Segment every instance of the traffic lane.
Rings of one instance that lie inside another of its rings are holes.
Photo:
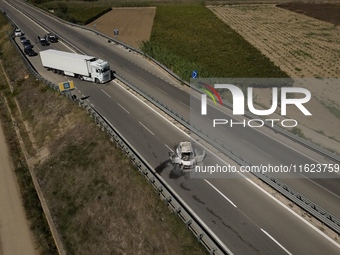
[[[283,254],[289,253],[296,254],[338,254],[339,248],[331,243],[293,215],[274,202],[271,198],[265,199],[259,199],[259,196],[266,196],[255,188],[248,188],[247,181],[242,179],[226,180],[215,179],[207,180],[223,192],[227,199],[216,193],[214,189],[205,185],[201,179],[191,179],[184,176],[177,178],[170,178],[166,180],[175,190],[189,205],[201,218],[221,239],[233,253],[237,250],[241,254],[280,254],[283,250]],[[161,175],[164,179],[167,175],[164,171]],[[220,206],[209,207],[212,204],[219,204]],[[215,181],[220,181],[221,185],[216,184]],[[261,235],[255,232],[257,230],[261,231]],[[249,224],[252,224],[252,228],[248,229]],[[177,186],[171,183],[176,182]],[[262,242],[265,244],[263,249]],[[229,236],[232,232],[234,235]]]
[[[339,245],[337,246],[332,243],[326,238],[321,235],[297,217],[287,209],[283,209],[281,205],[274,201],[272,197],[265,196],[260,200],[257,199],[259,195],[263,192],[253,185],[246,185],[241,183],[249,181],[242,179],[234,179],[234,181],[227,184],[223,179],[210,179],[209,181],[219,190],[237,205],[240,211],[256,223],[259,227],[267,232],[284,247],[293,254],[339,254],[340,250]],[[235,194],[235,190],[238,190],[238,194]]]
[[[227,247],[235,254],[287,254],[269,238],[265,235],[257,225],[255,221],[248,217],[221,196],[202,179],[190,179],[187,175],[177,178],[173,178],[165,179],[188,204],[193,211],[197,213],[202,220],[208,225]],[[234,180],[223,180],[228,184]],[[162,174],[163,178],[168,175]],[[237,188],[242,189],[242,185]]]
[[[151,84],[158,84],[153,86],[153,95],[156,93],[155,97],[159,99],[167,105],[171,105],[171,108],[187,119],[189,119],[188,112],[189,114],[189,108],[183,107],[188,99],[188,94],[177,90],[170,86],[165,82],[157,77],[152,75],[139,67],[140,66],[133,65],[124,58],[114,55],[113,54],[112,58],[119,63],[124,66],[125,72],[129,72],[127,76],[132,77],[136,77],[132,81],[133,83],[143,87],[148,86],[152,86]],[[230,139],[227,141],[223,141],[225,136],[230,137],[244,137],[242,138],[245,142],[249,138],[257,136],[249,132],[249,129],[245,132],[240,129],[234,129],[230,130],[226,130],[229,132],[221,134],[219,132],[217,137],[221,137],[222,142],[224,142],[232,147],[240,148],[242,154],[244,149],[247,155],[253,155],[257,159],[263,155],[258,155],[256,151],[250,150],[248,144],[241,147],[238,138],[232,145]],[[85,35],[81,41],[78,36],[73,36],[74,40],[79,40],[78,42],[84,44],[89,44],[93,42],[87,39]],[[229,133],[231,131],[235,132],[239,131],[237,135]],[[174,103],[174,97],[182,103],[178,102]],[[132,70],[127,69],[127,66],[132,67]],[[264,162],[268,162],[266,158],[264,158]],[[63,32],[67,31],[67,29],[64,29]],[[254,142],[247,142],[252,144]],[[70,29],[67,25],[66,28]],[[101,50],[105,50],[102,47]],[[150,79],[153,82],[149,82]],[[258,144],[256,140],[255,144]],[[281,153],[277,154],[281,156]],[[262,151],[264,150],[258,149]]]
[[[340,183],[340,178],[332,179],[315,179],[305,178],[301,179],[293,178],[289,178],[287,179],[283,179],[284,182],[298,192],[309,199],[311,199],[313,202],[327,210],[331,214],[339,218],[340,216],[340,210],[339,206],[340,200],[340,196],[332,192],[332,190],[337,190]],[[335,187],[328,189],[330,185]],[[322,185],[319,184],[321,181]]]
[[[90,102],[114,127],[118,129],[120,133],[130,141],[137,151],[143,152],[143,156],[154,168],[162,163],[169,160],[168,152],[173,148],[177,141],[189,140],[187,136],[179,131],[166,120],[138,100],[124,89],[113,82],[104,86],[84,82],[77,87],[83,95],[88,96]]]
[[[258,137],[254,134],[252,137],[251,132],[240,133],[240,135],[228,135],[227,129],[222,126],[220,127],[210,128],[202,118],[194,112],[191,118],[191,123],[203,130],[210,130],[209,134],[213,137],[217,138],[220,143],[223,143],[223,137],[229,141],[224,143],[226,146],[239,153],[241,151],[241,155],[247,155],[246,159],[250,161],[254,166],[268,165],[275,166],[287,166],[294,165],[298,167],[299,165],[317,163],[311,159],[276,141],[274,141],[278,146],[273,148],[271,147],[273,140],[269,136],[264,136],[262,140],[262,147],[255,146]],[[330,179],[315,179],[308,178],[309,174],[294,173],[293,170],[291,174],[281,173],[272,173],[271,175],[278,178],[297,191],[321,206],[331,213],[336,216],[340,216],[340,209],[338,205],[340,201],[340,185],[336,185],[340,183],[339,174],[335,173],[328,173],[327,177],[334,177]],[[242,127],[240,128],[235,128],[235,132],[238,133]],[[207,116],[207,120],[213,121]],[[242,136],[242,140],[238,138]],[[245,146],[244,149],[240,145]],[[236,144],[233,146],[230,144]]]
[[[128,114],[119,104],[115,103],[100,90],[96,89],[96,85],[92,84],[89,86],[83,85],[80,91],[85,95],[89,97],[90,104],[102,115],[106,117],[106,118],[112,125],[115,128],[120,132],[122,136],[127,137],[133,141],[138,141],[138,143],[133,144],[136,150],[142,152],[144,157],[150,164],[154,165],[156,160],[158,156],[156,152],[160,150],[160,145],[157,141],[157,138],[143,122],[137,118],[132,114]],[[137,109],[139,109],[140,118],[142,118],[148,114],[146,109],[141,106]],[[131,100],[132,104],[134,99],[128,99]]]
[[[35,49],[36,48],[37,48],[41,50],[45,48],[50,48],[47,46],[45,47],[41,46],[38,40],[38,35],[42,37],[46,34],[47,31],[38,25],[34,23],[31,22],[26,16],[20,15],[18,14],[22,14],[17,10],[13,9],[10,10],[12,11],[8,14],[15,23],[19,29],[21,29],[24,34],[25,37],[30,40]]]
[[[162,126],[165,131],[165,137],[174,137],[179,142],[182,138],[186,138],[186,135],[181,133],[175,128],[170,128],[168,123],[156,114],[149,114],[150,109],[139,102],[135,102],[131,96],[125,94],[124,90],[120,91],[118,87],[113,89],[117,98],[110,93],[111,98],[107,95],[96,94],[99,90],[92,89],[97,85],[90,85],[84,84],[82,90],[87,95],[91,95],[89,99],[95,105],[96,109],[103,113],[107,118],[123,135],[127,135],[129,142],[136,148],[143,152],[143,157],[152,164],[158,163],[159,159],[163,158],[162,163],[167,157],[167,149],[163,145],[163,141],[157,139],[148,132],[140,129],[138,124],[141,119],[133,118],[131,119],[130,115],[127,111],[137,110],[137,115],[141,117],[147,116],[157,118],[156,122],[158,127]],[[270,242],[258,228],[248,220],[244,218],[236,213],[231,221],[229,216],[223,221],[228,227],[220,229],[220,237],[224,241],[231,240],[234,248],[239,254],[255,254],[255,251],[261,251],[261,254],[277,254],[280,249]],[[196,201],[191,195],[184,200],[191,200],[193,205],[195,205],[194,210],[199,214],[203,213],[204,217],[208,217],[213,226],[217,231],[222,225],[212,224],[216,217],[214,211],[219,212],[226,202],[222,201],[214,202],[214,200],[210,200],[209,207],[205,206],[197,208],[197,202],[202,193],[205,194],[208,186],[203,180],[193,180],[186,177],[186,185],[191,185],[192,182],[198,183],[197,186],[200,187],[197,194]],[[112,107],[113,103],[107,103],[112,100],[117,103],[123,100],[127,100],[131,102],[132,108],[120,109],[120,107]],[[178,191],[180,195],[186,197],[183,193],[183,185],[174,182],[173,188]],[[169,178],[165,173],[160,173],[162,177],[169,183],[174,179]],[[154,126],[148,121],[144,121],[146,125],[151,128]],[[258,236],[263,234],[263,241],[257,241]],[[247,221],[246,228],[243,224],[239,224],[239,220],[242,222]],[[224,211],[230,212],[229,204]],[[105,88],[112,87],[111,84]],[[210,194],[215,192],[210,190]],[[215,196],[219,200],[219,196]]]
[[[119,56],[117,56],[117,62],[122,63],[124,63],[124,66],[129,66],[129,68],[125,68],[126,70],[130,70],[130,66],[133,70],[132,73],[140,74],[138,76],[139,81],[140,80],[144,80],[139,78],[143,76],[148,79],[154,79],[154,81],[150,84],[150,82],[146,82],[145,85],[149,85],[156,83],[154,82],[159,82],[159,84],[162,84],[167,86],[162,86],[162,90],[167,87],[167,89],[166,93],[170,93],[171,91],[175,91],[174,95],[178,96],[186,93],[179,93],[173,88],[168,86],[168,83],[165,83],[161,80],[147,72],[144,72],[139,66],[135,65],[131,65],[131,63],[124,58]],[[91,33],[87,31],[85,31],[86,36],[83,36],[82,33],[78,33],[76,37],[75,36],[76,39],[80,37],[82,37],[81,43],[82,42],[83,42],[87,45],[92,44],[94,43],[90,41],[92,40],[85,37],[91,34]],[[255,131],[251,129],[250,130],[246,130],[246,132],[242,132],[242,134],[239,134],[238,137],[244,137],[244,134],[248,134],[248,137],[258,137],[258,133],[254,134],[249,132]],[[249,144],[257,145],[257,146],[262,144],[258,142],[258,138],[257,141]],[[53,23],[49,17],[45,17],[45,15],[42,16],[48,21],[52,23]],[[42,15],[34,9],[30,10],[36,14],[38,14]],[[68,29],[73,29],[61,24],[62,25],[66,28],[62,31],[64,31]],[[277,148],[277,146],[272,146],[273,148],[270,148],[270,152],[274,148]],[[71,30],[69,34],[76,34],[73,32]],[[181,115],[186,117],[185,113]],[[279,156],[283,153],[279,153],[277,155]],[[163,94],[162,100],[165,99]],[[277,151],[281,152],[281,148]],[[106,50],[103,48],[101,48],[101,50]],[[114,58],[114,60],[116,56],[115,54]],[[235,129],[238,130],[242,130],[240,129]],[[94,52],[98,52],[97,50]],[[79,31],[80,29],[77,28]],[[183,104],[185,101],[184,99]],[[235,131],[234,128],[233,131]],[[264,160],[267,161],[267,159]],[[143,84],[145,83],[140,83]],[[287,157],[290,158],[292,157]]]
[[[137,120],[133,122],[132,120],[135,120],[135,117],[131,120],[124,115],[129,114],[125,110],[130,111],[134,109],[137,109],[141,112],[132,114],[141,118],[148,116],[154,116],[147,111],[151,109],[142,109],[131,99],[124,93],[128,93],[123,89],[119,90],[115,85],[111,83],[106,85],[100,85],[94,84],[87,82],[81,82],[78,86],[81,90],[84,95],[90,96],[91,103],[95,104],[97,109],[103,107],[99,103],[108,106],[109,110],[107,114],[112,115],[111,121],[116,124],[119,129],[125,130],[129,127],[133,126],[134,127],[138,126]],[[252,232],[248,229],[243,228],[237,229],[241,227],[237,224],[235,225],[229,225],[232,223],[225,221],[231,231],[227,236],[229,240],[233,240],[234,245],[243,253],[245,250],[244,241],[246,237],[243,237],[246,234],[241,232],[244,231],[247,233],[251,233]],[[138,141],[137,145],[146,141],[151,141],[153,138],[152,134],[151,137],[149,133],[150,132],[140,131],[140,128],[136,128],[139,130],[132,130],[133,135],[136,133],[140,134],[144,134],[142,138],[141,135],[132,138],[132,141]],[[140,148],[140,150],[144,152],[143,154],[148,154],[144,151],[152,153],[146,158],[154,157],[155,151],[159,152],[163,155],[166,151],[161,152],[162,148],[166,148],[159,146],[154,150],[147,147]],[[131,102],[128,104],[131,108],[124,109],[121,107],[112,108],[112,101],[116,102],[120,100],[123,101],[127,101]],[[230,237],[230,235],[235,234],[235,230],[238,233],[242,233],[242,239],[238,242]],[[216,217],[213,213],[216,207],[217,206],[212,206],[213,209],[206,210],[208,215],[211,214],[210,218],[211,217]],[[254,244],[259,241],[248,240],[245,242],[252,245],[249,247],[258,247]],[[265,244],[266,249],[272,251],[268,248],[268,244]],[[158,140],[150,142],[154,145]],[[168,138],[171,132],[166,132]],[[108,88],[112,88],[112,91],[107,91]],[[221,203],[218,203],[218,209],[221,205]],[[251,251],[247,251],[248,254],[252,254]],[[144,137],[145,134],[149,135],[148,137]],[[161,124],[157,120],[157,125]],[[255,248],[255,250],[259,250],[261,248]],[[104,90],[108,95],[101,91]],[[112,98],[112,96],[116,96],[116,98]],[[173,135],[173,137],[177,137],[177,135]],[[204,185],[200,184],[199,186],[201,187]],[[117,115],[112,116],[113,113]],[[257,234],[253,236],[259,236]],[[273,254],[271,251],[269,254]],[[121,120],[124,122],[119,122]],[[154,160],[157,162],[159,160]],[[111,97],[107,96],[110,95]],[[141,142],[139,141],[144,140]]]
[[[229,188],[228,192],[223,192],[229,196],[233,202],[234,200],[236,204],[240,204],[241,214],[237,213],[237,217],[243,214],[252,222],[256,222],[256,225],[259,226],[259,221],[262,221],[263,227],[254,230],[252,226],[251,229],[245,228],[239,228],[243,225],[238,225],[234,226],[229,224],[232,222],[244,222],[239,219],[230,221],[226,220],[231,218],[230,214],[225,220],[222,220],[222,224],[230,227],[226,227],[231,231],[229,234],[223,233],[228,237],[229,241],[231,237],[230,234],[232,233],[233,238],[236,238],[235,231],[240,234],[242,231],[241,237],[242,235],[241,243],[234,240],[232,242],[240,245],[239,249],[244,249],[244,243],[248,243],[248,247],[251,247],[251,250],[254,251],[261,251],[261,245],[258,245],[258,241],[253,243],[250,236],[259,236],[259,234],[251,234],[253,230],[254,232],[261,231],[264,240],[269,237],[265,237],[264,233],[261,229],[265,230],[272,235],[281,236],[271,228],[270,228],[273,224],[273,222],[277,221],[277,217],[281,219],[281,223],[274,226],[281,226],[283,219],[286,219],[286,222],[284,222],[283,226],[289,226],[289,223],[292,217],[296,217],[288,214],[288,217],[284,212],[282,217],[282,209],[277,205],[275,206],[270,198],[265,198],[267,204],[261,204],[258,199],[259,196],[263,195],[249,185],[242,179],[234,179],[230,180],[227,180],[224,186]],[[183,198],[186,188],[183,189],[183,185],[191,186],[191,189],[194,190],[192,183],[196,183],[199,188],[199,193],[196,193],[196,196],[194,196],[194,200],[188,198],[188,200],[197,202],[193,204],[201,205],[204,200],[203,194],[211,194],[215,192],[206,192],[207,185],[201,180],[193,180],[189,178],[179,177],[178,179],[169,177],[163,172],[162,177],[168,182],[166,183],[171,183],[171,180],[175,180],[179,189],[179,193]],[[212,206],[213,209],[209,208],[208,206],[204,205],[206,213],[209,217],[216,218],[211,220],[212,224],[216,219],[224,218],[218,215],[220,211],[222,213],[226,211],[231,212],[230,208],[223,210],[221,204],[227,204],[224,200],[224,203],[218,202],[213,203],[211,199],[211,195],[208,195],[206,201],[210,201],[211,204],[217,204],[221,206]],[[264,213],[258,213],[258,215],[252,215],[254,208],[253,206],[249,207],[253,201],[257,201],[258,209],[256,212],[261,212],[261,209],[266,208],[272,208]],[[143,109],[140,114],[134,114],[134,116],[138,115],[143,118],[144,116],[157,117],[157,115],[151,114],[147,109]],[[111,96],[116,95],[120,95],[116,98],[110,98],[115,101],[123,98],[127,99],[124,95],[122,98],[121,93],[117,92],[118,88],[116,88],[112,91],[117,93],[110,93]],[[286,243],[290,245],[291,249],[297,250],[297,252],[301,252],[293,245],[294,244],[296,236],[291,233],[293,241],[294,240],[292,245],[290,242],[286,240],[282,243]],[[231,194],[236,194],[234,190],[239,190],[240,188],[245,195],[241,197],[239,195],[235,195],[237,199],[233,196],[228,195]],[[131,103],[130,106],[135,106],[131,108],[127,108],[128,112],[134,109],[141,109],[142,107],[136,105],[136,103]],[[270,249],[267,242],[262,246],[266,248],[266,251],[270,251],[266,254],[273,254],[273,250]],[[318,243],[318,247],[323,247],[318,240],[315,240],[314,243]],[[308,243],[311,238],[309,235],[304,241]],[[162,125],[159,119],[155,122],[158,125]],[[198,208],[193,211],[202,211],[203,208]],[[167,136],[171,136],[171,132],[167,131]],[[299,225],[303,225],[299,229],[307,228],[302,224]],[[172,137],[177,137],[179,136],[173,133]],[[247,250],[247,254],[251,254],[251,251],[248,251]],[[274,214],[272,209],[276,207]],[[289,229],[284,232],[285,233],[289,233]],[[335,254],[330,251],[329,250],[329,254]],[[111,88],[111,84],[107,87]],[[182,181],[180,185],[178,181]],[[304,230],[300,230],[306,234]],[[316,251],[315,247],[311,247]],[[265,252],[261,252],[261,254],[265,254]],[[246,189],[250,187],[253,189]],[[245,201],[247,197],[249,200]],[[269,221],[271,224],[267,225]],[[221,225],[217,228],[220,229]],[[250,193],[253,196],[249,196]],[[147,120],[148,125],[149,127],[149,123]],[[275,239],[280,239],[279,237]],[[124,93],[124,90],[121,91]],[[296,226],[295,224],[292,226]],[[249,238],[250,240],[246,240]],[[278,248],[282,249],[281,247]],[[244,252],[244,250],[241,251]],[[309,253],[312,254],[312,252]]]
[[[176,122],[173,126],[174,121],[169,120],[168,116],[164,116],[163,112],[158,113],[149,106],[150,104],[143,98],[137,96],[136,103],[125,100],[124,107],[122,101],[120,104],[124,109],[137,118],[139,118],[142,123],[147,123],[149,128],[155,135],[162,144],[163,142],[168,151],[174,150],[175,146],[178,145],[178,141],[183,141],[190,140],[190,137],[182,132],[178,133],[174,136],[170,135],[176,133],[180,128]],[[131,96],[130,92],[126,91],[125,88],[114,82],[102,89],[102,91],[115,102],[120,102],[122,98],[121,95],[124,94],[124,98]],[[141,114],[140,108],[137,103],[141,101],[145,103],[141,104],[146,107],[144,109]],[[169,132],[169,129],[173,131]],[[126,103],[127,101],[130,103]],[[167,126],[167,128],[164,127]]]
[[[317,163],[312,159],[289,147],[263,134],[259,137],[259,132],[251,128],[236,127],[232,128],[222,125],[212,128],[212,118],[218,118],[220,115],[219,110],[212,106],[208,107],[208,113],[210,113],[206,119],[202,118],[198,113],[194,112],[191,115],[191,122],[202,130],[211,134],[211,136],[217,138],[219,142],[224,144],[242,155],[253,164],[258,166],[263,165],[267,165],[278,166],[282,165],[287,166],[294,165],[297,167],[304,164],[313,164]],[[310,176],[317,177],[317,175],[307,173],[303,174],[297,172],[289,175],[283,174],[271,174],[282,179],[285,183],[335,215],[340,215],[340,208],[336,206],[339,202],[340,186],[335,184],[340,182],[338,173],[327,173],[327,179],[315,178],[311,180]],[[197,108],[198,101],[192,100],[194,108]],[[293,177],[299,178],[298,180],[290,179]],[[229,131],[233,131],[232,135]]]
[[[120,75],[133,83],[137,85],[139,84],[143,87],[152,85],[153,95],[157,98],[159,98],[163,101],[169,97],[163,98],[164,94],[170,96],[170,102],[175,97],[179,103],[178,107],[173,104],[173,110],[179,112],[182,106],[179,104],[183,104],[189,100],[189,97],[187,93],[183,93],[183,90],[179,89],[179,91],[173,90],[172,86],[168,86],[170,84],[159,76],[165,75],[160,72],[156,75],[144,69],[135,63],[119,54],[117,54],[111,50],[112,44],[107,44],[107,39],[97,36],[92,33],[79,28],[66,25],[58,21],[50,20],[52,19],[32,8],[29,8],[29,13],[40,20],[40,21],[49,26],[57,33],[62,35],[70,41],[75,44],[89,55],[99,56],[98,47],[95,47],[94,40],[105,42],[100,46],[101,55],[105,57],[105,60],[109,61],[112,69],[116,71]],[[146,62],[145,66],[153,64]],[[183,111],[180,115],[185,116]],[[168,102],[164,101],[166,105]]]

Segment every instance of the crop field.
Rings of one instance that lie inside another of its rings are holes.
[[[288,76],[272,63],[272,62],[249,43],[222,22],[208,9],[202,5],[190,5],[186,6],[158,6],[152,29],[150,41],[143,43],[142,50],[162,63],[186,80],[190,80],[190,75],[193,70],[198,70],[199,77],[286,77]]]
[[[150,38],[153,21],[156,11],[156,7],[140,7],[138,8],[114,8],[109,12],[92,22],[87,25],[87,26],[107,35],[114,37],[113,33],[114,29],[118,29],[119,35],[115,38],[138,49],[143,41],[148,41]]]
[[[240,5],[236,6],[208,6],[216,15],[266,56],[291,77],[296,78],[310,78],[314,77],[335,78],[340,76],[340,28],[330,23],[322,21],[294,12],[271,5]],[[339,141],[340,137],[337,130],[340,124],[339,113],[339,102],[340,87],[335,83],[331,86],[318,86],[318,83],[309,83],[306,88],[310,90],[314,99],[309,106],[312,110],[313,118],[298,118],[304,125],[309,127],[320,133],[326,133],[328,137]],[[270,96],[269,91],[262,90],[257,95],[258,100],[262,100],[263,104],[268,105]],[[329,123],[329,125],[324,125],[324,123]]]
[[[328,23],[317,20],[298,13],[288,11],[277,7],[273,5],[259,5],[255,6],[240,6],[210,7],[220,18],[251,43],[283,70],[291,77],[340,77],[340,28]]]

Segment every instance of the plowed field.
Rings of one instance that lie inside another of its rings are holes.
[[[274,5],[237,5],[233,6],[208,6],[217,16],[259,50],[291,77],[295,78],[302,77],[306,78],[319,77],[336,78],[340,76],[340,27],[334,25],[305,15],[277,7]],[[340,141],[340,136],[337,130],[340,125],[340,119],[334,116],[328,109],[332,108],[339,113],[340,101],[339,97],[340,93],[340,87],[338,83],[328,86],[320,86],[316,83],[303,86],[312,92],[312,99],[308,106],[313,115],[309,118],[302,117],[297,114],[300,111],[292,112],[289,117],[297,119],[299,122],[310,130],[314,130]],[[270,101],[271,95],[269,90],[261,90],[257,92],[257,100],[268,107]],[[318,141],[324,143],[327,137],[324,137]],[[304,131],[309,132],[305,127]]]
[[[114,8],[109,12],[99,18],[93,22],[87,25],[87,26],[119,40],[138,49],[141,42],[149,40],[151,33],[153,21],[156,11],[156,7],[148,7],[144,8],[140,7],[141,8]],[[114,30],[118,28],[119,34],[116,38],[114,35]]]

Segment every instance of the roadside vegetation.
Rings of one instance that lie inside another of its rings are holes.
[[[157,193],[143,176],[135,168],[124,154],[111,143],[107,135],[100,130],[84,110],[75,105],[68,99],[32,78],[14,47],[9,41],[7,34],[11,27],[5,24],[5,19],[1,16],[0,56],[14,93],[9,90],[4,74],[0,75],[1,96],[0,100],[1,120],[5,128],[7,140],[10,146],[27,214],[38,245],[40,246],[40,254],[57,254],[29,174],[28,169],[15,134],[10,116],[5,105],[5,98],[7,99],[17,122],[24,123],[29,127],[29,131],[23,128],[28,138],[23,140],[34,151],[27,156],[34,159],[38,148],[48,151],[47,158],[36,162],[34,169],[53,218],[68,254],[92,255],[97,254],[207,254],[204,249],[187,229],[184,223],[168,209],[165,203],[160,200]],[[15,99],[20,107],[22,116],[16,108]]]
[[[6,140],[9,147],[12,160],[20,189],[23,203],[30,226],[30,228],[34,235],[36,246],[40,254],[57,254],[56,248],[53,240],[44,214],[37,195],[20,145],[15,131],[15,127],[19,129],[22,139],[25,143],[27,151],[30,156],[33,152],[32,145],[28,137],[23,121],[20,117],[20,113],[15,100],[19,92],[17,88],[21,85],[26,72],[24,65],[18,54],[13,46],[10,42],[8,36],[13,29],[8,23],[6,18],[1,13],[0,18],[0,59],[1,63],[0,70],[0,120],[4,130]],[[24,83],[28,86],[36,81],[30,79]],[[13,87],[13,93],[12,93],[6,78],[6,73],[11,85]],[[12,117],[16,121],[12,122]]]

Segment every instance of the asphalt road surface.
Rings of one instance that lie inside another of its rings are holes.
[[[193,179],[186,175],[176,175],[176,170],[167,167],[168,153],[177,144],[181,141],[189,139],[188,136],[172,125],[113,81],[104,85],[97,85],[87,82],[83,82],[76,80],[77,90],[73,93],[89,96],[89,102],[114,125],[159,173],[163,178],[235,254],[339,254],[339,248],[285,208],[245,179]],[[104,39],[85,31],[53,22],[49,18],[39,17],[45,24],[49,24],[62,35],[67,36],[76,44],[86,50],[87,54],[93,55],[109,60],[112,67],[130,81],[139,85],[149,85],[156,97],[169,103],[178,102],[174,106],[178,112],[182,109],[179,99],[184,105],[188,103],[187,99],[179,97],[182,93],[177,92],[170,101],[169,97],[175,93],[167,81],[166,76],[162,77],[161,72],[154,67],[150,67],[142,58],[128,52],[121,47],[107,44]],[[41,28],[22,16],[13,9],[8,9],[8,13],[29,36],[33,37],[44,32]],[[55,82],[65,81],[66,77],[54,75],[50,72],[43,71],[38,58],[32,58],[32,62],[44,77]],[[212,153],[208,152],[207,161],[222,162]],[[61,43],[47,47],[62,50],[70,50]],[[36,48],[43,49],[38,44]]]

